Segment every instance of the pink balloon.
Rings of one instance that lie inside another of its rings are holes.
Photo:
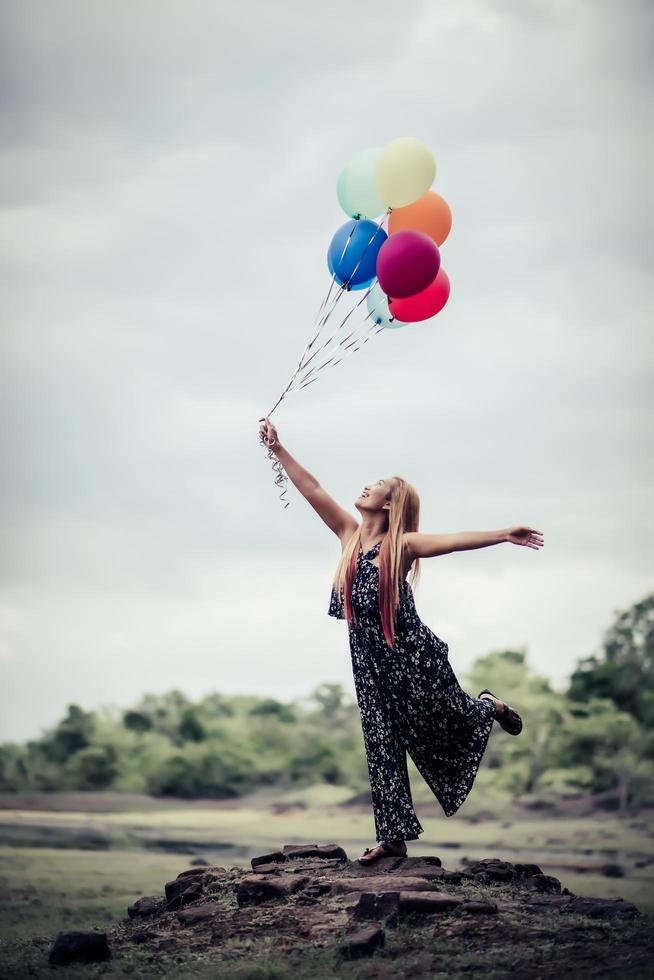
[[[424,290],[412,296],[404,298],[393,298],[388,301],[390,313],[401,322],[415,322],[425,320],[435,316],[445,305],[450,295],[450,281],[442,266],[432,283]]]
[[[436,278],[440,265],[440,254],[437,245],[427,234],[413,230],[401,230],[390,236],[384,243],[378,253],[376,269],[380,287],[387,295],[399,298],[409,297],[424,290]]]

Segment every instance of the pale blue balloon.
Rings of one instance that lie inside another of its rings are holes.
[[[395,329],[401,327],[408,325],[407,324],[394,318],[389,308],[388,299],[386,295],[381,288],[377,281],[372,288],[368,296],[366,301],[371,321],[387,328]]]
[[[347,165],[340,174],[337,184],[337,194],[339,202],[345,213],[354,218],[376,218],[387,210],[378,193],[375,181],[375,170],[380,152],[380,148],[369,148],[356,155]]]

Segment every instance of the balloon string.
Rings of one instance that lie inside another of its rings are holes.
[[[286,387],[271,410],[268,414],[268,418],[278,406],[287,392],[289,391],[294,379],[299,371],[304,367],[302,363],[304,358],[319,335],[345,287],[339,287],[341,291],[337,296],[331,309],[319,325],[316,331],[316,323],[321,320],[321,314],[327,306],[336,278],[335,273],[333,273],[331,282],[326,294],[321,303],[315,318],[313,327],[314,333],[311,339],[305,348],[296,367],[293,372]],[[345,252],[354,231],[355,226],[353,226],[343,248],[341,255],[341,260]]]
[[[312,346],[318,334],[323,329],[345,291],[351,291],[350,283],[360,266],[368,249],[377,236],[388,216],[390,209],[387,209],[379,224],[377,224],[375,231],[364,247],[358,260],[348,278],[341,287],[341,291],[337,296],[331,308],[323,318],[318,331],[305,350],[300,362],[302,364],[304,356]],[[352,228],[341,254],[339,261],[340,262],[344,256],[356,227],[356,223]],[[335,279],[335,273],[332,274],[332,286]],[[302,367],[306,365],[307,361]]]
[[[333,357],[315,369],[313,378],[305,381],[293,390],[298,390],[311,384],[315,381],[319,379],[321,370],[331,365],[333,367],[340,363],[348,357],[360,350],[363,345],[369,341],[373,335],[385,329],[384,325],[378,325],[376,324],[369,329],[368,335],[362,338],[358,337],[349,344],[344,344],[345,353],[335,361]],[[360,341],[359,346],[352,346]]]
[[[359,302],[351,309],[341,322],[334,332],[310,357],[303,366],[302,370],[308,366],[311,360],[327,347],[335,338],[350,317],[366,300],[372,291],[372,287],[370,287]],[[316,365],[313,365],[300,380],[300,382],[306,380],[306,377],[311,374]],[[348,337],[353,335],[349,333]]]
[[[364,247],[354,268],[345,283],[331,308],[324,318],[320,326],[318,333],[323,329],[337,305],[344,292],[350,290],[349,284],[356,273],[368,249],[377,236],[379,231],[383,229],[383,225],[388,216],[390,208],[384,215],[375,230],[373,234]],[[331,341],[343,324],[368,296],[371,290],[371,286],[364,296],[346,316],[334,333],[322,346],[319,350],[324,349]],[[317,351],[302,364],[304,357],[310,348],[308,346],[301,359],[300,366],[300,370],[304,370],[308,365]],[[356,225],[355,225],[350,233],[350,239]],[[341,260],[345,252],[345,248],[341,256]],[[317,338],[314,337],[311,343]],[[296,369],[295,375],[298,373]]]
[[[336,280],[335,271],[332,275],[331,283],[314,319],[313,329],[315,332],[302,354],[298,363],[298,367],[294,373],[296,374],[302,363],[304,356],[311,348],[326,323],[329,314],[323,318],[321,323],[321,315],[328,304],[334,284]],[[356,227],[356,223],[351,229],[343,247],[339,261],[340,262],[343,258],[354,233]],[[333,305],[335,305],[341,293],[338,293]],[[342,293],[344,286],[339,286]],[[320,324],[317,330],[315,329],[319,322]]]
[[[374,333],[379,332],[385,328],[384,324],[379,325],[375,322],[369,324],[366,331],[365,320],[356,328],[341,339],[336,349],[332,351],[328,360],[313,366],[311,370],[299,380],[296,387],[292,389],[294,391],[305,385],[312,376],[316,376],[327,366],[333,362],[334,356],[338,354],[339,350],[349,351],[352,346],[360,341],[362,336],[366,335],[366,341]],[[342,358],[333,364],[339,363]],[[356,350],[361,349],[357,347]]]
[[[365,246],[355,266],[347,280],[341,287],[331,307],[325,315],[321,317],[329,301],[336,277],[334,271],[328,291],[320,306],[314,322],[314,328],[318,319],[318,327],[302,354],[299,361],[288,382],[272,409],[267,413],[269,418],[289,392],[307,386],[311,381],[294,388],[293,383],[298,373],[306,368],[313,355],[303,364],[304,359],[328,321],[344,292],[350,291],[349,284],[356,273],[369,247],[377,236],[390,212],[390,207],[386,212],[377,226],[374,233]],[[290,501],[284,500],[288,478],[281,463],[274,454],[270,446],[268,447],[267,458],[272,460],[272,467],[275,474],[274,482],[276,486],[283,487],[279,497],[285,508],[290,505]],[[367,293],[346,316],[337,329],[335,333],[339,331],[354,310],[358,308],[371,292],[369,288]],[[339,261],[343,258],[357,226],[355,223],[351,229],[342,251]],[[344,354],[336,363],[340,363],[348,355]],[[334,334],[320,349],[324,348],[333,338]],[[266,446],[265,440],[260,440],[260,445]],[[357,347],[347,353],[352,353],[361,348]],[[320,371],[326,365],[322,365],[316,370]],[[352,336],[353,331],[345,340]],[[366,337],[363,344],[370,338]],[[309,376],[311,372],[303,377]]]
[[[288,477],[283,468],[282,464],[275,455],[271,447],[268,447],[264,439],[260,439],[259,444],[267,449],[267,458],[272,460],[272,468],[275,474],[274,481],[276,486],[282,488],[281,492],[279,495],[281,501],[284,505],[284,509],[290,506],[290,501],[284,499],[287,491],[286,486],[288,481]]]
[[[344,292],[350,291],[348,285],[356,273],[364,257],[367,250],[376,237],[390,213],[390,209],[388,209],[377,226],[372,236],[366,244],[354,268],[337,295],[333,304],[320,323],[318,329],[305,349],[286,387],[268,414],[268,418],[275,411],[289,390],[297,374],[306,367],[309,361],[303,363],[304,358],[329,319]],[[351,230],[342,251],[340,259],[344,256],[357,224],[354,224]],[[332,281],[326,297],[319,310],[318,316],[326,304],[335,280],[335,272],[332,276]]]
[[[330,364],[333,358],[328,361],[324,362],[319,366],[313,365],[311,369],[301,378],[299,383],[291,390],[297,390],[310,384],[315,378],[310,381],[306,380],[314,373],[317,375],[322,369]],[[384,329],[386,325],[383,323],[379,324],[379,320],[374,320],[373,325],[369,325],[369,334],[377,333]],[[378,303],[371,309],[370,309],[362,322],[359,326],[365,327],[366,321],[371,318],[382,302],[381,298]],[[350,332],[348,335],[340,340],[338,346],[346,349],[350,347],[356,340],[347,345],[346,341],[356,332],[356,327],[354,331]],[[361,304],[366,297],[365,297],[349,312],[354,312]],[[334,362],[332,367],[341,362],[345,358],[341,358]],[[356,348],[348,353],[352,353],[361,348]],[[374,331],[374,325],[378,325],[378,330]],[[371,337],[369,336],[362,342],[365,343]],[[372,292],[372,286],[366,295]],[[390,321],[392,322],[395,318],[391,316]]]

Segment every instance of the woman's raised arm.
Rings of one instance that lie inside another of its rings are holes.
[[[332,531],[342,540],[345,534],[351,535],[359,525],[356,519],[336,502],[320,484],[316,478],[295,459],[279,440],[276,429],[266,416],[260,420],[259,436],[269,448],[271,448],[284,468],[290,480]]]

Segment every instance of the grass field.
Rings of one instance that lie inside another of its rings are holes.
[[[44,795],[0,800],[0,975],[20,977],[20,961],[44,960],[53,937],[60,929],[105,927],[126,915],[127,906],[144,894],[163,894],[163,884],[185,869],[194,855],[227,867],[249,865],[250,857],[293,842],[338,842],[352,858],[373,841],[371,813],[366,807],[344,807],[335,802],[295,807],[284,812],[252,802],[183,802],[78,794],[74,796]],[[472,822],[439,817],[432,812],[418,811],[425,830],[420,841],[410,843],[410,855],[438,854],[447,868],[459,868],[464,858],[500,857],[510,861],[534,861],[578,895],[621,897],[634,902],[643,912],[654,913],[654,835],[647,820],[600,816],[584,819],[526,818]],[[607,877],[602,868],[616,864],[624,874],[620,877]]]

